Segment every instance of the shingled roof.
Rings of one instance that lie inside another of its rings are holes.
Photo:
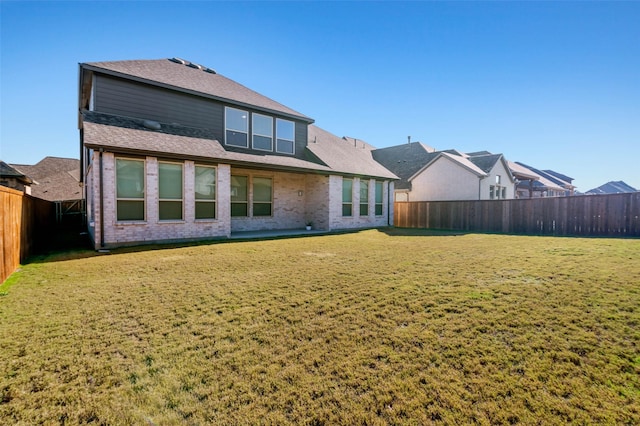
[[[13,164],[14,167],[34,180],[34,184],[31,187],[31,195],[35,197],[44,199],[50,201],[56,201],[75,200],[82,199],[82,191],[80,185],[80,163],[78,159],[55,157],[47,156],[34,165],[27,165]]]
[[[14,167],[0,160],[0,177],[5,178],[10,178],[15,179],[19,181],[24,184],[29,185],[33,183],[32,179],[23,172],[19,171]]]
[[[241,106],[261,109],[267,112],[273,112],[299,119],[312,124],[314,120],[302,114],[217,73],[209,68],[173,57],[172,59],[136,60],[84,63],[80,64],[82,69],[123,77],[154,85],[224,101]]]
[[[94,149],[105,148],[111,151],[123,153],[147,154],[199,161],[222,162],[240,166],[255,167],[278,170],[348,174],[393,179],[397,177],[374,161],[369,149],[357,149],[348,142],[312,125],[309,129],[308,159],[279,155],[259,155],[225,150],[209,129],[197,129],[178,125],[162,124],[161,130],[150,130],[144,126],[143,120],[92,112],[83,112],[85,145]]]
[[[624,193],[635,192],[638,190],[623,182],[625,181],[611,181],[598,187],[590,190],[585,193],[588,194],[609,194]]]
[[[430,147],[419,142],[410,143],[384,148],[377,149],[371,152],[374,159],[400,178],[400,181],[395,184],[395,189],[411,189],[409,179],[413,176],[427,164],[437,157],[438,153],[434,153]]]

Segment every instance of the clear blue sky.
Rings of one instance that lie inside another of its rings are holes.
[[[10,163],[34,164],[45,156],[78,157],[77,102],[79,62],[180,57],[215,69],[222,74],[315,119],[317,125],[337,135],[357,137],[379,147],[406,143],[408,136],[438,149],[487,150],[542,169],[552,169],[572,177],[582,192],[612,180],[622,180],[640,190],[640,2],[182,2],[55,2],[0,1],[1,29],[1,102],[0,159]]]

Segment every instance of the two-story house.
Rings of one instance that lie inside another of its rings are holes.
[[[221,75],[209,68],[177,58],[168,59],[86,63],[79,64],[79,121],[82,169],[81,174],[86,193],[88,230],[96,249],[135,244],[225,238],[242,231],[298,229],[311,222],[314,228],[327,231],[387,226],[393,223],[393,193],[396,176],[373,159],[370,147],[347,138],[340,138],[315,126],[312,119]]]

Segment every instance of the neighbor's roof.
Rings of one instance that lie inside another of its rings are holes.
[[[395,189],[410,189],[411,187],[409,180],[414,175],[439,154],[432,152],[432,148],[419,142],[410,143],[384,148],[377,149],[372,152],[374,159],[400,178],[400,181],[395,184]]]
[[[517,162],[519,165],[528,169],[536,174],[542,178],[538,182],[551,189],[561,188],[559,189],[565,190],[571,187],[575,187],[571,183],[567,182],[536,168],[525,164],[521,162]]]
[[[590,190],[585,193],[588,194],[608,194],[623,193],[636,192],[637,190],[624,182],[625,181],[611,181],[598,187]]]
[[[78,159],[55,157],[47,156],[34,165],[12,165],[33,179],[34,183],[31,187],[31,195],[35,197],[51,201],[61,201],[82,199],[82,191],[80,185],[80,163]]]
[[[468,154],[468,159],[474,164],[486,173],[490,172],[496,164],[503,157],[502,154],[480,154],[474,155]]]
[[[13,166],[6,163],[0,160],[0,177],[11,178],[17,179],[24,184],[28,185],[33,183],[32,179],[23,172],[17,169]]]
[[[310,140],[316,139],[314,147],[309,148],[310,154],[308,160],[283,155],[255,154],[225,150],[210,130],[190,128],[178,125],[162,124],[162,129],[158,131],[150,130],[144,127],[143,120],[90,112],[84,112],[84,129],[85,145],[93,149],[104,148],[115,152],[137,154],[149,154],[207,162],[222,162],[245,167],[255,167],[304,172],[314,171],[323,173],[350,174],[394,179],[396,177],[373,160],[367,161],[367,156],[371,158],[370,151],[362,149],[360,154],[355,148],[347,152],[342,145],[348,145],[347,142],[314,126],[310,126]],[[343,161],[340,156],[350,157]]]
[[[243,106],[252,107],[297,118],[310,123],[314,120],[215,72],[209,68],[179,59],[172,59],[141,60],[83,63],[79,65],[85,69],[123,77],[136,79],[143,82],[189,93],[225,101]]]
[[[549,170],[547,169],[542,171],[557,178],[569,184],[571,184],[574,179],[574,178],[565,175],[554,171],[553,170]]]
[[[538,173],[537,170],[518,162],[514,163],[509,161],[509,166],[512,172],[518,179],[525,180],[529,179],[533,181],[534,190],[541,190],[550,189],[560,191],[565,191],[566,189],[547,178],[544,174]]]

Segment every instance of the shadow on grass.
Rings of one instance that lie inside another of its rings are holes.
[[[388,227],[383,228],[378,228],[378,232],[379,231],[389,236],[395,237],[402,236],[458,236],[470,234],[471,232],[451,230],[440,230],[420,228],[410,228]]]

